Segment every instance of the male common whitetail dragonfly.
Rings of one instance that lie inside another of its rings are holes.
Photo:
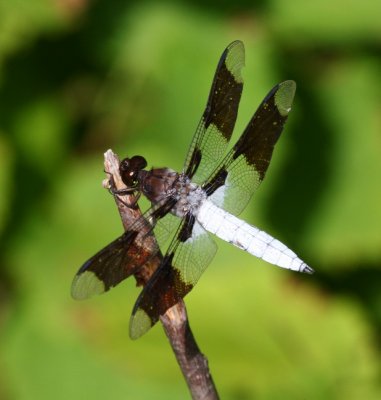
[[[138,195],[142,193],[151,201],[152,207],[133,223],[129,230],[92,257],[78,270],[72,285],[72,296],[76,299],[83,299],[105,292],[135,272],[161,250],[172,234],[172,239],[160,265],[140,294],[133,309],[130,325],[130,338],[137,338],[150,329],[166,311],[191,291],[216,252],[216,245],[210,233],[268,262],[280,267],[310,274],[314,271],[282,243],[259,229],[237,218],[243,210],[265,176],[273,151],[291,109],[296,87],[295,82],[289,80],[276,85],[264,99],[238,141],[225,156],[226,149],[232,134],[236,119],[243,86],[241,71],[244,65],[244,44],[240,41],[234,41],[225,49],[218,64],[205,110],[191,143],[182,174],[168,168],[156,168],[146,171],[147,162],[142,156],[136,156],[122,160],[119,168],[123,182]],[[158,243],[150,254],[143,250],[145,242],[151,235],[142,232],[148,223],[152,228]]]

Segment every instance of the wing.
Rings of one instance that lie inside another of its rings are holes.
[[[215,242],[209,234],[195,221],[195,217],[189,214],[183,221],[161,264],[142,291],[137,300],[133,310],[130,322],[130,337],[135,340],[146,332],[158,321],[159,317],[186,295],[194,286],[212,259],[217,249]]]
[[[131,228],[92,257],[81,267],[74,278],[71,289],[72,298],[79,300],[88,298],[96,294],[100,294],[115,286],[128,277],[152,258],[160,249],[158,243],[164,243],[180,222],[179,218],[173,216],[169,213],[170,209],[174,206],[175,200],[171,198],[149,209],[145,214],[132,224]],[[152,235],[152,228],[155,235],[157,235],[157,242]]]
[[[296,88],[295,82],[289,80],[276,85],[268,94],[255,113],[239,140],[223,160],[208,180],[203,186],[212,202],[235,215],[239,215],[245,207],[264,178],[271,159],[274,147],[282,131],[292,104]]]
[[[191,143],[183,170],[187,176],[191,178],[196,183],[201,184],[206,180],[224,155],[233,131],[236,119],[243,86],[241,71],[245,61],[245,55],[244,46],[241,41],[233,41],[225,50],[220,58],[214,78],[205,110]]]
[[[213,202],[230,212],[237,214],[241,212],[263,179],[271,159],[274,146],[280,135],[290,110],[295,91],[295,83],[291,81],[286,81],[274,87],[266,97],[256,112],[239,140],[223,160],[207,182],[203,186]],[[130,322],[130,336],[134,339],[138,338],[151,328],[166,311],[186,295],[192,289],[215,254],[216,246],[213,240],[209,235],[195,220],[194,216],[188,215],[182,223],[161,264],[141,293],[134,307]]]

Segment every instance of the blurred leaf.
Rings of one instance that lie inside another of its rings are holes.
[[[53,32],[62,27],[64,19],[60,17],[57,6],[58,2],[54,2],[47,0],[33,0],[32,2],[27,0],[15,0],[11,2],[3,1],[0,2],[0,24],[1,28],[0,43],[0,66],[2,61],[6,56],[14,51],[19,47],[23,47],[27,44],[31,43],[41,32],[45,30]]]
[[[15,122],[14,130],[15,140],[19,153],[27,164],[33,165],[47,176],[51,174],[52,169],[59,167],[58,162],[65,153],[66,147],[65,143],[68,126],[66,116],[62,109],[62,105],[58,104],[55,99],[43,99],[45,100],[36,101],[23,109]]]
[[[287,2],[280,0],[271,0],[270,16],[272,28],[282,37],[284,42],[294,41],[294,45],[307,44],[310,46],[315,43],[338,44],[356,45],[360,41],[370,41],[379,42],[380,38],[381,30],[378,17],[380,4],[378,0],[365,0],[360,2],[355,0],[337,0],[333,2],[328,0],[322,0],[317,2],[313,2],[307,5],[303,0],[299,0],[291,2]]]
[[[10,172],[12,169],[13,157],[10,145],[9,144],[4,135],[0,134],[0,186],[2,191],[2,195],[0,197],[0,232],[10,217],[9,213],[9,209],[11,198],[10,194],[12,187]]]
[[[336,150],[332,175],[332,180],[328,188],[325,200],[312,222],[313,231],[309,241],[312,253],[319,259],[327,264],[331,259],[342,265],[374,263],[379,259],[380,253],[381,237],[379,223],[381,219],[381,209],[379,200],[381,196],[381,186],[379,175],[381,169],[379,125],[380,92],[375,82],[380,81],[377,66],[370,60],[363,61],[338,65],[329,74],[322,89],[321,100],[331,121],[335,122]],[[326,151],[323,143],[321,151]]]
[[[377,380],[379,365],[374,349],[375,342],[366,320],[362,317],[361,312],[349,299],[332,298],[307,286],[308,282],[313,283],[314,277],[307,277],[281,270],[224,245],[214,262],[188,300],[188,310],[193,329],[208,348],[209,360],[218,386],[228,393],[232,399],[237,398],[240,391],[247,392],[247,398],[317,398],[343,398],[358,399],[364,389],[368,398],[376,399],[380,392]]]

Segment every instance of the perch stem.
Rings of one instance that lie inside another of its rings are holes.
[[[195,340],[189,324],[184,302],[182,300],[166,312],[160,319],[165,332],[190,391],[193,400],[215,400],[219,398],[211,375],[209,369],[207,359],[201,352]],[[118,194],[114,196],[123,225],[126,231],[142,214],[136,202],[133,194],[127,194],[122,196]],[[105,172],[109,175],[104,182],[104,186],[109,189],[111,175],[116,190],[124,190],[126,187],[121,178],[119,171],[119,157],[109,149],[104,155],[104,160]],[[162,254],[159,253],[141,268],[136,272],[135,277],[138,285],[145,285],[159,265],[162,259]]]

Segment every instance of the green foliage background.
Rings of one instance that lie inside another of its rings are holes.
[[[295,104],[285,131],[279,142],[267,178],[243,216],[286,243],[318,272],[310,277],[272,267],[222,243],[217,256],[187,301],[191,327],[207,358],[222,399],[381,399],[380,381],[381,283],[381,201],[381,32],[379,0],[306,2],[301,0],[147,2],[71,0],[0,1],[0,335],[0,399],[182,399],[190,397],[160,325],[135,343],[128,339],[128,319],[139,290],[130,279],[106,295],[83,302],[74,302],[68,293],[73,275],[87,258],[123,231],[112,199],[102,187],[104,151],[111,147],[121,155],[143,154],[151,165],[181,168],[185,152],[204,107],[217,60],[225,46],[234,39],[242,39],[246,46],[245,85],[235,137],[240,133],[264,95],[278,80],[296,79],[298,87]]]

